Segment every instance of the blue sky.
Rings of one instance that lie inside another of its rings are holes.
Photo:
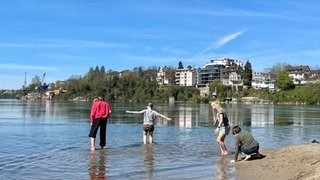
[[[186,66],[202,67],[212,59],[229,58],[251,63],[254,71],[262,71],[278,63],[288,63],[292,65],[308,65],[312,68],[319,68],[320,46],[320,1],[314,0],[283,0],[279,1],[231,0],[227,1],[223,0],[0,0],[0,89],[20,89],[24,83],[25,71],[27,75],[27,84],[31,83],[32,78],[46,73],[45,82],[49,83],[58,80],[65,80],[74,75],[84,76],[90,67],[105,66],[106,70],[110,69],[119,71],[141,66],[147,68],[151,66],[170,66],[177,67],[180,60]]]

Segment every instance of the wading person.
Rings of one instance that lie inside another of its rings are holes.
[[[106,135],[107,121],[111,113],[111,108],[109,104],[100,97],[95,97],[91,108],[90,117],[90,121],[91,129],[89,134],[90,140],[90,150],[93,151],[95,150],[95,141],[97,132],[100,127],[100,146],[102,150],[106,144]]]
[[[149,136],[149,143],[153,143],[153,139],[154,125],[156,117],[160,117],[165,119],[167,120],[171,120],[171,118],[165,117],[167,116],[161,114],[154,110],[153,109],[153,105],[152,103],[148,103],[146,109],[139,111],[125,111],[126,113],[139,114],[144,114],[143,123],[143,143],[146,144],[147,142],[147,136]]]
[[[220,101],[215,101],[211,103],[211,105],[213,113],[213,118],[214,122],[213,123],[214,125],[217,124],[217,128],[216,128],[215,132],[218,136],[216,140],[218,143],[220,147],[221,153],[221,155],[227,155],[228,153],[228,151],[224,142],[226,135],[229,133],[230,129],[229,121],[225,110],[221,107]]]
[[[234,160],[231,160],[232,163],[236,162],[238,159],[238,157],[239,153],[244,156],[244,159],[245,161],[249,159],[253,156],[255,157],[253,158],[263,158],[266,156],[259,153],[259,144],[250,133],[246,131],[242,131],[240,127],[238,126],[234,126],[232,129],[232,133],[235,137],[236,140],[235,145],[235,155]]]

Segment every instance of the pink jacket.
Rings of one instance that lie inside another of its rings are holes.
[[[92,104],[90,116],[90,121],[92,124],[94,120],[99,118],[103,118],[105,119],[109,118],[109,117],[111,113],[111,108],[107,102],[100,100],[98,101],[96,101]]]

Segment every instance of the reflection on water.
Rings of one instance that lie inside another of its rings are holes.
[[[320,124],[317,120],[320,116],[319,107],[317,106],[303,106],[285,105],[263,104],[224,104],[223,107],[227,110],[228,116],[232,125],[236,125],[254,127],[259,127],[285,125],[293,125],[298,126],[305,125]],[[156,110],[170,117],[174,118],[174,121],[169,122],[161,119],[157,119],[157,124],[162,125],[172,125],[180,127],[210,126],[212,126],[212,113],[209,104],[182,104],[170,105],[170,106],[161,104],[155,107]],[[141,122],[143,118],[139,117],[130,122]],[[117,119],[117,122],[121,122],[125,119]],[[139,106],[143,108],[143,104]]]
[[[154,170],[154,151],[153,144],[144,144],[143,147],[143,171],[145,179],[152,179]]]
[[[274,125],[275,117],[275,105],[271,104],[270,105],[260,104],[245,105],[239,104],[229,104],[224,107],[227,109],[229,120],[230,118],[231,124],[236,124],[242,126],[261,126],[259,127],[265,126]]]
[[[179,107],[178,121],[178,125],[182,127],[191,127],[192,125],[192,111],[191,113],[192,108],[190,107]],[[197,119],[194,120],[197,121]]]
[[[231,154],[225,157],[219,156],[219,147],[215,140],[212,124],[212,114],[209,104],[155,104],[155,110],[172,118],[172,122],[157,118],[155,132],[155,144],[141,145],[142,116],[130,116],[123,112],[128,109],[145,109],[145,104],[133,104],[111,103],[113,112],[108,122],[107,135],[107,150],[98,150],[93,153],[89,151],[89,140],[87,136],[90,129],[89,120],[89,112],[91,104],[87,102],[22,101],[13,100],[0,100],[0,135],[2,139],[0,149],[0,179],[121,179],[236,179],[233,175],[234,169],[228,162],[233,158],[234,148],[234,136],[227,135],[225,142]],[[261,145],[261,150],[311,142],[314,138],[318,139],[320,128],[320,112],[318,106],[259,105],[224,104],[225,109],[227,110],[231,125],[239,125],[254,135]]]
[[[225,104],[224,107],[227,111],[231,124],[236,124],[242,126],[248,126],[259,127],[279,125],[298,125],[296,126],[315,124],[320,124],[318,120],[319,116],[320,116],[319,107],[315,106],[297,106],[265,104],[254,104],[250,105],[246,104]],[[3,117],[12,118],[26,118],[30,117],[43,118],[50,117],[74,119],[88,119],[88,115],[91,104],[88,102],[64,102],[42,101],[26,101],[4,100],[0,100],[0,111]],[[209,104],[181,104],[171,105],[162,104],[155,106],[155,109],[161,113],[174,118],[174,121],[167,121],[160,118],[157,119],[156,123],[160,125],[172,125],[180,127],[208,126],[212,126],[212,113]],[[139,109],[144,109],[144,104],[129,105],[125,104],[111,104],[114,108],[110,121],[117,123],[142,123],[142,117],[138,116],[129,116],[124,113],[124,111],[131,108]]]
[[[107,175],[106,164],[106,155],[105,150],[99,150],[97,151],[89,152],[90,157],[88,170],[89,172],[89,180],[106,180],[107,178],[106,173]]]
[[[227,168],[229,163],[228,162],[228,158],[227,160],[225,156],[222,156],[218,159],[217,164],[217,173],[216,173],[217,175],[216,176],[218,180],[223,180],[228,179],[228,173],[227,169],[229,168]]]

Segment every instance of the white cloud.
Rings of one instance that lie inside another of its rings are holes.
[[[223,37],[219,40],[216,42],[215,43],[215,48],[219,48],[221,47],[232,40],[243,34],[245,31],[239,31],[241,32],[237,32],[232,34],[227,35]]]
[[[217,49],[223,46],[234,39],[241,35],[245,32],[247,31],[245,30],[246,31],[241,31],[234,33],[224,36],[223,37],[216,41],[200,53],[205,53],[212,50],[213,49]]]

